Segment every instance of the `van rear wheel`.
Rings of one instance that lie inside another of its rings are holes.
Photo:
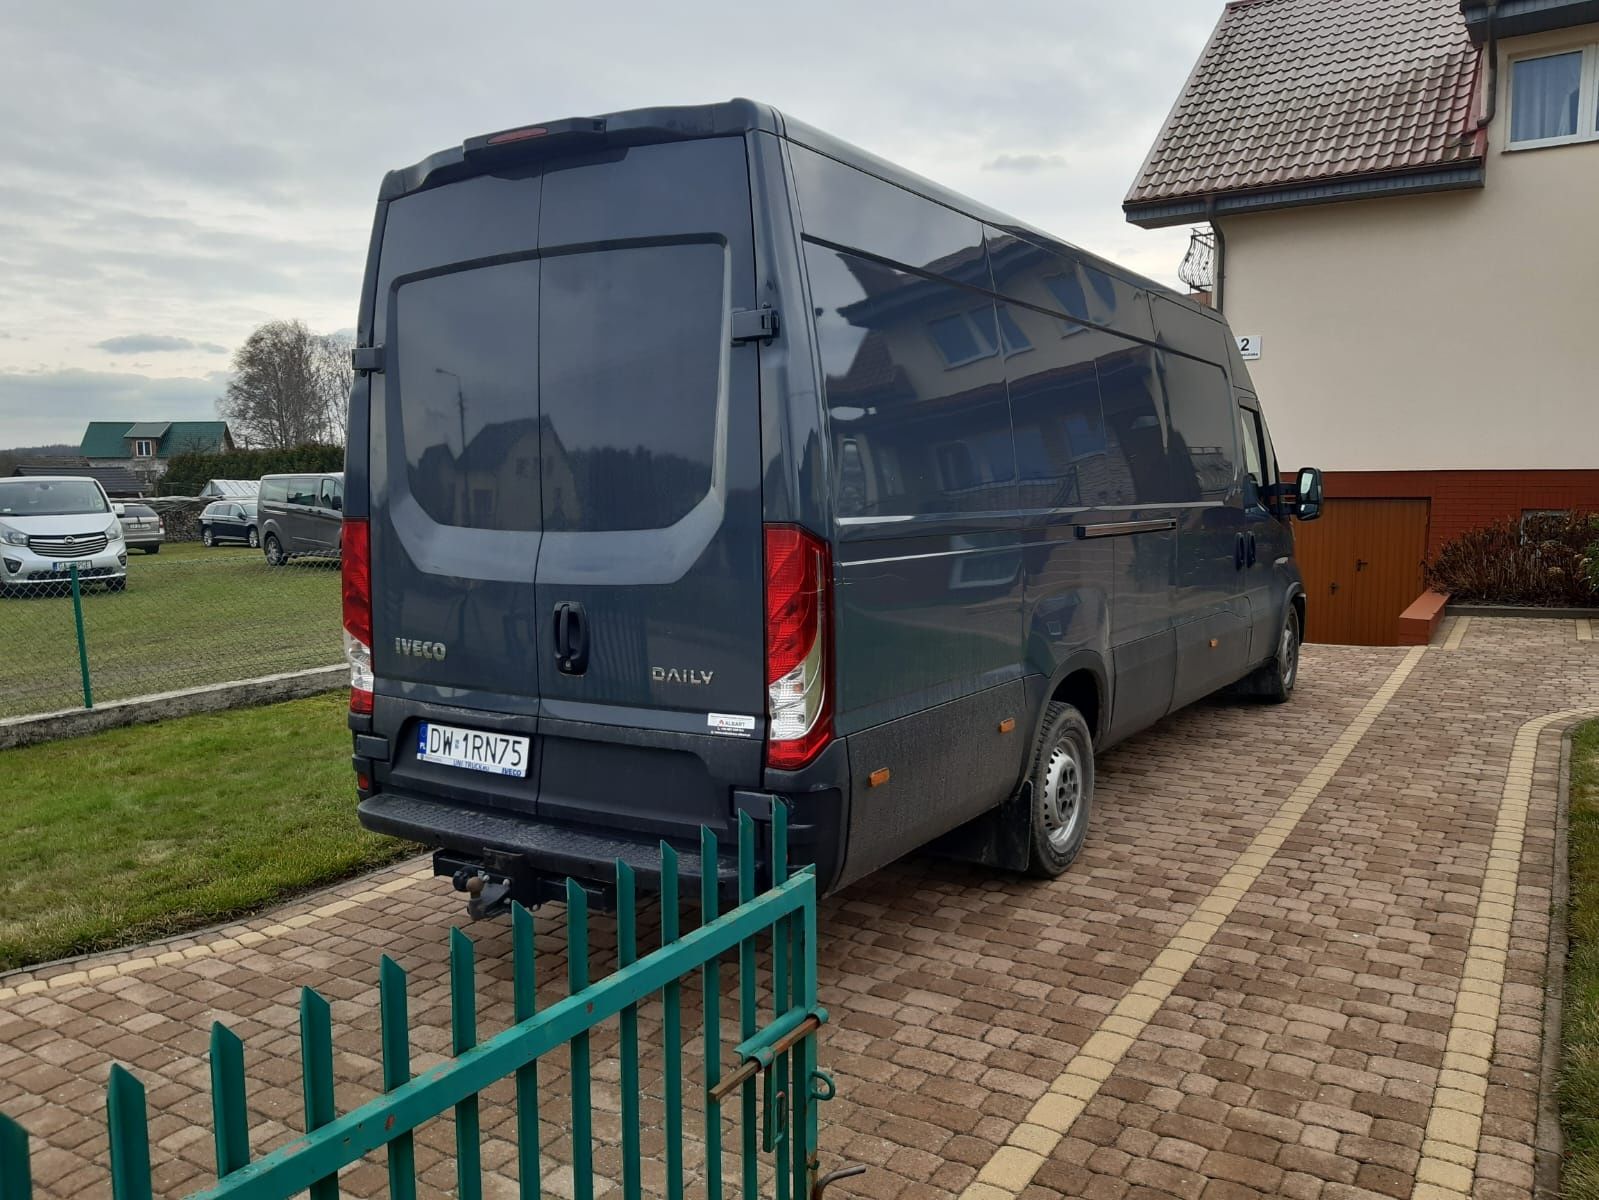
[[[1079,711],[1068,703],[1049,704],[1031,770],[1030,846],[1029,873],[1040,878],[1055,878],[1062,874],[1076,858],[1084,842],[1091,813],[1094,784],[1094,762],[1091,730]]]

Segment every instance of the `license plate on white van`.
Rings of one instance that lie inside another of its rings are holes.
[[[528,768],[530,740],[527,736],[500,734],[443,725],[429,722],[420,724],[418,735],[418,760],[506,776],[526,777]]]

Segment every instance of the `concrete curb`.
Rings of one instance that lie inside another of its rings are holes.
[[[348,666],[335,665],[150,695],[106,703],[91,709],[74,709],[22,717],[0,719],[0,750],[74,737],[110,729],[221,710],[295,699],[335,690],[348,685]]]
[[[1560,608],[1502,605],[1490,605],[1463,603],[1449,603],[1444,612],[1448,616],[1523,618],[1567,620],[1599,618],[1599,609],[1564,607]]]
[[[1558,787],[1547,966],[1545,980],[1545,1014],[1538,1111],[1535,1132],[1534,1197],[1538,1200],[1559,1200],[1564,1147],[1558,1096],[1559,1077],[1563,1058],[1563,1009],[1566,959],[1569,952],[1568,917],[1570,898],[1569,861],[1569,807],[1570,803],[1572,739],[1579,720],[1562,731]]]

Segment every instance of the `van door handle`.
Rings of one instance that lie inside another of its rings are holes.
[[[1235,536],[1235,569],[1241,570],[1244,568],[1246,560],[1246,552],[1245,535],[1240,533]]]
[[[589,642],[587,621],[583,606],[576,602],[560,602],[555,605],[553,625],[557,668],[564,674],[581,675],[586,672]]]
[[[1257,547],[1255,535],[1252,532],[1246,535],[1248,539],[1247,562],[1249,566],[1255,565],[1257,560]]]

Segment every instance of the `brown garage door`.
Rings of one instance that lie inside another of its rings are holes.
[[[1331,499],[1326,502],[1321,520],[1295,526],[1296,552],[1304,577],[1308,600],[1307,641],[1326,643],[1387,646],[1396,643],[1398,615],[1422,592],[1429,509],[1426,499]]]

